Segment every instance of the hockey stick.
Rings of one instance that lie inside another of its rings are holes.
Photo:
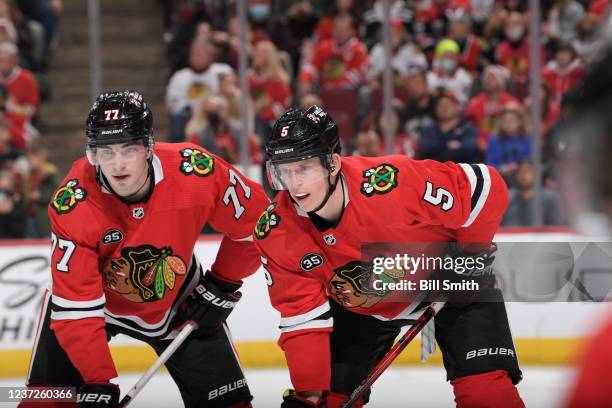
[[[427,307],[414,325],[400,338],[371,371],[367,378],[353,391],[347,400],[343,403],[342,408],[351,408],[368,389],[382,374],[414,338],[437,313],[443,306],[445,302],[434,302]]]
[[[184,326],[176,337],[168,346],[148,370],[143,375],[138,381],[122,399],[118,405],[122,408],[127,407],[133,399],[149,381],[156,372],[172,355],[181,345],[191,332],[197,328],[197,324],[191,321]]]

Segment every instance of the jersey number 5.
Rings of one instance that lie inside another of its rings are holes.
[[[454,199],[450,192],[443,188],[439,187],[435,189],[435,195],[434,192],[434,187],[432,183],[426,180],[426,190],[424,195],[423,200],[435,206],[441,205],[441,209],[444,211],[448,211],[452,208],[454,203]]]
[[[63,272],[69,272],[69,262],[77,246],[71,241],[58,238],[52,231],[51,236],[52,243],[51,256],[52,260],[56,249],[63,251],[63,253],[59,261],[56,265],[56,270]]]
[[[251,191],[250,187],[246,184],[244,182],[233,169],[229,169],[229,178],[231,183],[225,191],[223,197],[223,202],[227,207],[231,203],[234,208],[234,218],[238,220],[245,210],[244,206],[240,203],[236,189],[237,186],[240,185],[243,191],[244,197],[248,200],[251,195]]]

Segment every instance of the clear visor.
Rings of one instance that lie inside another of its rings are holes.
[[[306,160],[286,163],[273,163],[270,161],[266,162],[266,174],[271,187],[276,190],[299,190],[299,188],[311,185],[328,178],[329,171],[323,167],[319,157],[315,157]]]

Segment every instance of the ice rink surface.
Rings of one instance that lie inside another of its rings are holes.
[[[440,367],[401,367],[391,369],[383,374],[374,387],[369,408],[439,408],[454,407],[451,385],[445,382],[445,371]],[[528,408],[555,408],[563,406],[562,402],[572,381],[574,373],[572,369],[559,367],[549,368],[528,367],[523,369],[524,378],[519,387],[519,391]],[[285,370],[268,369],[246,370],[247,378],[251,391],[255,398],[252,405],[256,408],[270,408],[279,407],[283,390],[290,386],[289,376]],[[171,408],[183,406],[177,389],[167,373],[158,373],[134,400],[130,407],[137,408]],[[116,381],[124,394],[139,379],[138,374],[121,375]],[[23,386],[23,379],[1,379],[0,386]],[[15,407],[17,404],[0,403],[0,407]]]

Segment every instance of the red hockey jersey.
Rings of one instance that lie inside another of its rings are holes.
[[[378,157],[343,157],[342,162],[342,177],[337,188],[343,189],[345,206],[340,220],[335,226],[324,231],[318,230],[307,214],[294,204],[287,192],[281,192],[260,218],[255,230],[255,243],[262,256],[272,304],[281,314],[280,328],[282,332],[279,343],[285,352],[293,384],[297,391],[328,390],[330,378],[329,333],[333,327],[328,297],[352,312],[372,315],[383,320],[407,316],[410,302],[388,301],[394,294],[388,291],[372,290],[368,284],[370,271],[362,270],[361,244],[369,242],[491,242],[508,204],[507,187],[499,174],[490,166],[435,162],[431,160],[417,161],[398,155]]]
[[[177,308],[194,288],[202,271],[193,254],[194,246],[206,222],[225,236],[213,268],[216,274],[235,281],[254,273],[258,266],[259,258],[250,234],[260,212],[269,202],[260,186],[246,178],[224,161],[195,145],[187,143],[174,144],[156,143],[152,162],[155,186],[148,200],[128,205],[107,190],[97,181],[94,167],[84,158],[78,160],[52,198],[48,211],[52,225],[52,270],[51,325],[61,345],[86,382],[106,381],[117,375],[110,355],[104,330],[105,322],[119,326],[138,337],[150,338],[167,336]]]
[[[311,83],[318,79],[319,86],[324,89],[330,89],[344,87],[355,87],[359,85],[364,81],[366,72],[368,65],[368,56],[364,44],[354,37],[341,46],[337,46],[333,39],[325,40],[318,44],[314,50],[311,63],[304,64],[299,80],[306,83]]]

